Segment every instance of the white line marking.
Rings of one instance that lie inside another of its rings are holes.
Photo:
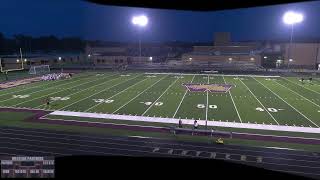
[[[151,106],[152,108],[154,104],[168,91],[179,79],[180,78],[176,78],[176,80],[171,83],[159,97],[148,107],[142,115],[143,116],[146,114],[149,109],[151,109]]]
[[[237,114],[240,121],[242,124],[242,120],[240,116],[237,108],[233,99],[231,92],[231,90],[228,91],[228,92],[232,101]],[[224,76],[222,76],[225,83],[226,85],[226,82]]]
[[[81,99],[70,104],[59,109],[57,110],[61,110],[71,106],[75,104],[91,97],[95,95],[100,93],[101,92],[105,91],[109,89],[122,83],[124,82],[120,82],[116,84],[111,86],[111,87],[106,88],[108,89],[104,89],[95,93],[91,94],[91,95]],[[121,76],[120,76],[117,78],[109,80],[110,81],[111,81],[121,78]]]
[[[172,118],[174,118],[176,115],[185,97],[188,92],[188,89],[187,89],[184,94],[175,112]],[[192,83],[195,77],[195,75],[194,75],[190,83]]]
[[[72,96],[72,95],[80,93],[87,90],[95,87],[98,86],[102,85],[106,83],[111,80],[113,80],[111,79],[109,80],[108,80],[102,83],[97,84],[93,86],[91,86],[87,88],[85,88],[81,90],[77,91],[76,92],[65,95],[66,96]],[[107,76],[103,78],[96,80],[88,82],[89,83],[94,82],[96,81],[105,79],[116,75],[110,75],[108,76]],[[38,108],[44,105],[46,103],[42,104],[36,107],[37,108]]]
[[[261,101],[257,99],[257,98],[247,85],[240,79],[240,83],[241,81],[242,83],[249,91],[253,96],[260,104],[271,117],[279,126],[279,124],[278,122],[273,116],[265,107],[261,102]]]
[[[146,78],[142,80],[135,83],[131,85],[119,92],[107,98],[107,100],[108,100],[118,95],[131,88],[141,83],[142,82],[143,82],[149,78]],[[85,112],[86,112],[98,106],[104,102],[100,102],[84,111]],[[122,82],[124,83],[129,81],[138,77],[138,76],[133,77],[135,78],[127,79],[129,80]]]
[[[113,112],[113,115],[115,113],[125,106],[138,97],[143,93],[149,89],[162,80],[168,76],[169,75],[165,76],[157,81],[147,88],[133,98],[129,101],[123,105]]]
[[[52,94],[54,94],[70,89],[80,86],[89,82],[85,82],[80,84],[79,84],[75,86],[70,87],[65,89],[63,89],[59,91],[54,92],[38,97],[25,101],[18,103],[12,106],[15,106],[28,102],[41,98],[48,96]],[[80,79],[78,80],[69,82],[71,83],[63,84],[64,85],[70,84],[76,82],[80,80],[84,80],[82,79]],[[52,88],[48,88],[41,91],[47,90]],[[55,86],[57,87],[61,86],[59,85],[60,86]],[[32,93],[31,93],[29,94],[34,94]]]
[[[208,114],[208,105],[209,107],[208,93],[209,93],[207,89],[206,92],[206,109],[205,116],[206,124],[207,126]],[[207,82],[208,85],[210,83],[209,76],[207,76],[208,81]]]
[[[319,128],[319,126],[303,114],[290,104],[287,102],[277,94],[267,87],[262,83],[257,80],[253,77],[253,79],[254,79],[259,83],[262,85],[271,92],[284,102],[290,106],[292,108],[306,119],[312,123],[314,125]]]
[[[277,82],[276,83],[285,88],[296,94],[304,99],[317,106],[318,107],[320,107],[320,106],[307,98],[301,95],[295,91]]]
[[[76,117],[91,118],[105,119],[122,120],[134,121],[163,123],[174,124],[178,124],[179,120],[180,119],[168,118],[155,117],[137,116],[123,115],[109,114],[87,113],[81,112],[59,111],[55,111],[49,114],[51,115],[70,116]],[[252,129],[273,130],[278,131],[299,132],[316,133],[320,133],[320,128],[305,127],[289,126],[260,124],[238,123],[228,122],[208,121],[207,124],[209,126],[227,127],[240,128]],[[182,123],[188,125],[193,125],[193,120],[191,119],[186,119],[188,118],[182,120]],[[199,120],[199,125],[205,126],[205,120]],[[95,122],[91,121],[87,123],[91,123],[104,124],[103,122]]]
[[[227,74],[229,75],[221,74],[205,74],[207,73],[201,74],[196,74],[180,73],[144,73],[147,74],[158,74],[162,75],[160,74],[173,75],[197,75],[201,76],[205,75],[216,76],[237,76],[248,77],[246,76],[251,77],[281,77],[279,76],[269,76],[253,75],[231,75]]]
[[[320,94],[319,92],[313,90],[301,85],[294,82],[286,78],[282,77],[284,79],[292,83],[302,87],[306,89],[315,93]]]

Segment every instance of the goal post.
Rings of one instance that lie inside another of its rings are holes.
[[[29,74],[35,75],[42,74],[46,74],[50,72],[50,66],[48,65],[41,65],[37,66],[31,66],[29,70]]]

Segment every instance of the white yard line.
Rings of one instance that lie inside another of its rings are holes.
[[[70,104],[63,107],[57,110],[61,110],[71,106],[84,100],[96,95],[97,94],[101,93],[102,92],[110,89],[120,84],[125,83],[121,81],[121,82],[118,83],[109,87],[106,89],[104,89],[95,93],[94,93],[89,96],[83,98]],[[122,77],[120,75],[119,77],[111,80],[111,81],[113,80],[115,80]],[[134,79],[132,78],[128,80]]]
[[[242,120],[239,113],[234,101],[231,93],[231,88],[228,92],[233,104],[239,119],[242,124]],[[225,80],[224,76],[222,76],[225,83],[226,84],[227,84]]]
[[[176,115],[178,111],[179,110],[182,103],[188,91],[188,90],[187,88],[177,108],[172,118],[174,118]],[[190,83],[192,83],[195,77],[195,75],[194,75]]]
[[[181,73],[146,73],[144,74],[149,74],[164,75],[162,74],[167,75],[197,75],[202,76],[206,75],[215,76],[235,76],[250,77],[271,77],[269,78],[274,77],[281,77],[279,76],[269,76],[253,75],[231,75],[227,74],[229,75],[219,74],[209,74],[205,73],[201,74],[197,74]]]
[[[141,92],[129,101],[127,103],[123,104],[123,105],[113,112],[114,113],[118,111],[125,106],[135,99],[148,90],[156,84],[168,76],[164,76],[164,77],[160,79],[147,88],[143,91]]]
[[[284,79],[295,84],[304,88],[315,93],[320,94],[319,92],[313,90],[301,85],[290,80],[286,78],[282,77]]]
[[[133,87],[143,82],[149,78],[146,78],[133,84],[129,86],[123,90],[115,94],[110,97],[107,98],[107,100],[108,100],[120,94]],[[92,109],[98,106],[104,102],[100,102],[84,111],[85,112],[87,112]],[[136,78],[139,76],[134,77]],[[126,80],[125,82],[127,82]]]
[[[294,107],[282,98],[277,94],[267,87],[262,83],[257,80],[253,77],[253,79],[254,79],[263,86],[275,95],[284,102],[292,108],[306,119],[314,125],[319,128],[319,126],[307,117]]]
[[[92,88],[102,85],[110,81],[111,80],[112,80],[114,79],[110,79],[110,80],[108,80],[104,82],[97,84],[93,86],[91,86],[87,88],[85,88],[79,91],[77,91],[73,93],[65,95],[66,96],[71,96],[75,94],[77,94]],[[108,75],[108,76],[101,78],[100,78],[96,80],[87,82],[88,83],[89,83],[101,80],[114,76],[117,76],[115,75]],[[44,105],[46,103],[42,104],[34,108],[38,108]]]
[[[277,82],[276,83],[283,87],[296,94],[304,99],[317,106],[318,107],[320,107],[320,105],[317,104],[307,98],[303,96],[291,89]]]
[[[207,126],[208,114],[208,104],[209,106],[208,98],[209,94],[208,96],[209,91],[207,89],[206,92],[206,112],[205,116],[206,124]],[[208,75],[207,77],[208,81],[207,79],[207,84],[211,83],[210,82],[209,77]]]
[[[178,77],[175,81],[172,82],[174,83],[171,83],[159,97],[146,109],[142,115],[142,116],[146,114],[148,110],[152,108],[155,103],[168,91],[179,79]]]
[[[48,96],[52,94],[54,94],[70,89],[80,86],[89,82],[85,82],[80,84],[79,84],[75,86],[70,87],[66,89],[62,89],[62,90],[50,93],[39,97],[35,98],[25,101],[21,102],[22,103],[18,103],[14,105],[13,106],[13,107],[24,103],[32,101],[36,99],[42,98]],[[70,83],[59,85],[55,87],[51,87],[54,88],[64,85],[70,84],[76,82],[80,80],[83,80],[84,79],[79,79],[79,80],[73,81],[70,82]],[[50,88],[46,88],[48,89],[43,89],[45,90],[52,89]]]
[[[35,91],[31,93],[28,93],[28,95],[34,94],[40,92],[50,89],[55,88],[66,85],[79,81],[84,79],[77,79],[79,80],[72,81],[68,83],[64,84],[62,84],[55,86],[50,87],[45,89],[40,89],[42,90]],[[7,99],[0,101],[0,102],[4,102],[9,100],[16,99],[12,97],[12,98]],[[68,80],[70,80],[69,78]]]
[[[89,118],[106,119],[121,120],[147,122],[152,122],[172,124],[178,124],[179,120],[180,119],[170,118],[153,117],[139,116],[123,115],[111,114],[89,113],[80,112],[62,111],[57,111],[50,113],[50,115],[67,116],[78,117]],[[285,126],[281,125],[276,125],[254,124],[246,123],[232,122],[207,121],[207,126],[229,127],[234,128],[257,129],[266,130],[283,131],[292,132],[296,132],[315,133],[320,134],[320,128],[308,127]],[[193,125],[194,120],[190,119],[182,119],[182,123],[188,125]],[[200,125],[205,126],[205,120],[197,120]],[[107,124],[109,123],[100,122],[88,121],[88,123]],[[80,120],[76,122],[84,122]],[[69,120],[61,120],[64,121],[69,121]],[[75,120],[70,120],[71,121]]]
[[[279,126],[279,124],[278,122],[274,117],[266,108],[262,103],[255,95],[245,83],[240,79],[239,79],[242,83],[249,91],[253,96],[260,104],[264,109],[271,117]]]

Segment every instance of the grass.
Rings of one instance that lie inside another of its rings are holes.
[[[318,127],[320,123],[320,82],[316,78],[312,84],[307,82],[302,84],[297,77],[282,77],[224,76],[190,75],[178,75],[157,74],[153,75],[136,72],[125,72],[119,73],[104,71],[106,72],[86,72],[75,75],[71,80],[65,80],[41,82],[21,86],[0,91],[0,106],[35,108],[40,109],[85,112],[118,114],[189,119],[198,119],[211,121],[232,122],[256,124],[267,124],[289,126]],[[232,89],[227,93],[188,92],[182,83],[191,83],[229,84],[233,85]],[[275,131],[219,127],[213,127],[215,129],[266,134],[312,137],[319,137],[319,134]],[[135,122],[123,120],[119,121],[100,119],[79,118],[71,117],[73,119],[145,125],[164,126],[172,126],[168,124],[162,123]],[[71,126],[70,127],[50,125],[50,128],[68,130],[83,128]],[[44,105],[44,101],[47,96],[54,99],[49,106]],[[14,121],[2,121],[1,125],[15,125]],[[70,117],[60,116],[49,116],[61,119],[70,119]],[[30,126],[30,123],[20,122],[20,126]],[[28,95],[23,98],[16,98],[12,95]],[[38,124],[39,127],[47,127],[43,124]],[[131,132],[135,135],[139,132]],[[111,130],[116,132],[119,130]]]

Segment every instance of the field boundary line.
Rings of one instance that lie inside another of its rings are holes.
[[[120,94],[133,87],[137,85],[142,82],[143,82],[149,78],[144,78],[144,79],[137,82],[131,85],[119,92],[107,98],[108,101],[109,99],[114,97]],[[95,105],[85,110],[84,112],[88,112],[89,110],[98,106],[104,102],[99,102],[101,103],[98,103]],[[131,80],[139,77],[139,75],[135,77],[130,79]],[[130,81],[128,80],[123,83]]]
[[[309,99],[303,96],[299,93],[295,91],[290,88],[288,88],[288,87],[281,84],[277,82],[275,83],[280,84],[278,85],[282,86],[292,92],[303,98],[313,104],[317,106],[318,107],[320,107],[320,105],[319,105],[315,103]]]
[[[208,112],[209,98],[209,92],[210,91],[206,90],[206,110],[205,114],[206,112],[205,117],[206,122],[208,119]],[[208,74],[207,77],[207,84],[210,84],[210,79]]]
[[[73,92],[75,93],[71,93],[69,94],[64,96],[71,96],[75,94],[77,94],[81,92],[85,91],[91,88],[102,85],[110,81],[111,80],[113,80],[111,79],[109,80],[108,80],[104,82],[97,84],[93,86],[91,86],[87,88],[85,88],[79,91]],[[103,80],[107,78],[109,78],[117,75],[108,75],[107,77],[101,78],[100,78],[97,80],[91,81],[86,83],[89,83],[97,81]],[[44,103],[40,105],[35,108],[38,108],[42,106],[46,104]]]
[[[178,77],[177,79],[170,84],[158,98],[146,109],[142,115],[143,116],[148,110],[152,108],[155,103],[168,91],[179,79]]]
[[[209,73],[198,74],[182,73],[144,73],[147,74],[155,74],[162,75],[160,74],[173,75],[198,75],[203,76],[207,75],[214,76],[234,76],[249,77],[281,77],[279,76],[269,76],[253,75],[232,75],[226,74],[228,75],[222,74],[207,74]]]
[[[114,113],[118,111],[123,108],[123,107],[127,105],[132,101],[148,90],[156,84],[167,77],[169,77],[167,76],[169,75],[165,76],[162,78],[161,78],[150,86],[141,92],[130,100],[121,106],[112,113]]]
[[[244,84],[245,86],[253,96],[260,104],[271,117],[279,126],[279,124],[278,122],[274,117],[266,108],[262,103],[255,95],[245,83],[240,79],[238,79],[242,82],[243,86]]]
[[[310,91],[315,93],[320,94],[320,93],[308,88],[294,82],[286,78],[282,77],[282,79],[284,79],[292,83],[304,88]]]
[[[292,108],[306,119],[312,123],[314,125],[319,128],[319,126],[311,120],[298,110],[282,98],[277,94],[267,87],[262,83],[254,78],[252,79],[254,79],[259,83],[262,85],[271,92],[284,102],[290,106]]]
[[[105,91],[110,89],[116,86],[128,81],[129,80],[136,78],[137,76],[133,78],[131,78],[129,79],[123,82],[123,81],[120,82],[116,84],[111,86],[111,87],[106,88],[108,89],[104,89],[98,92],[91,94],[91,95],[78,100],[79,101],[76,101],[59,109],[57,110],[61,110],[71,106],[82,101],[91,97]],[[107,82],[115,80],[121,78],[121,76],[117,77],[119,78],[115,78],[108,81]]]
[[[174,124],[178,124],[179,120],[174,118],[152,117],[140,116],[124,115],[112,114],[90,113],[79,112],[65,111],[55,111],[49,114],[52,115],[77,117],[103,119],[124,120],[131,121],[152,122],[163,123]],[[296,132],[315,133],[320,134],[320,128],[308,127],[287,126],[281,125],[274,125],[258,124],[231,122],[208,121],[207,124],[208,126],[229,127],[236,128],[255,129],[270,130],[281,131]],[[186,125],[193,125],[194,120],[190,119],[182,119],[182,123]],[[206,122],[205,120],[198,120],[199,124],[204,126]],[[103,123],[103,122],[90,121],[90,123]],[[69,120],[64,120],[67,121]]]
[[[234,101],[231,93],[231,88],[228,92],[233,104],[239,119],[242,124],[242,120],[237,108]],[[226,82],[224,76],[222,76],[225,84],[226,84]]]
[[[181,105],[185,97],[189,90],[188,91],[188,87],[185,91],[185,92],[176,110],[172,118],[174,118],[180,108]],[[195,74],[190,82],[191,83],[192,83],[195,77]]]

